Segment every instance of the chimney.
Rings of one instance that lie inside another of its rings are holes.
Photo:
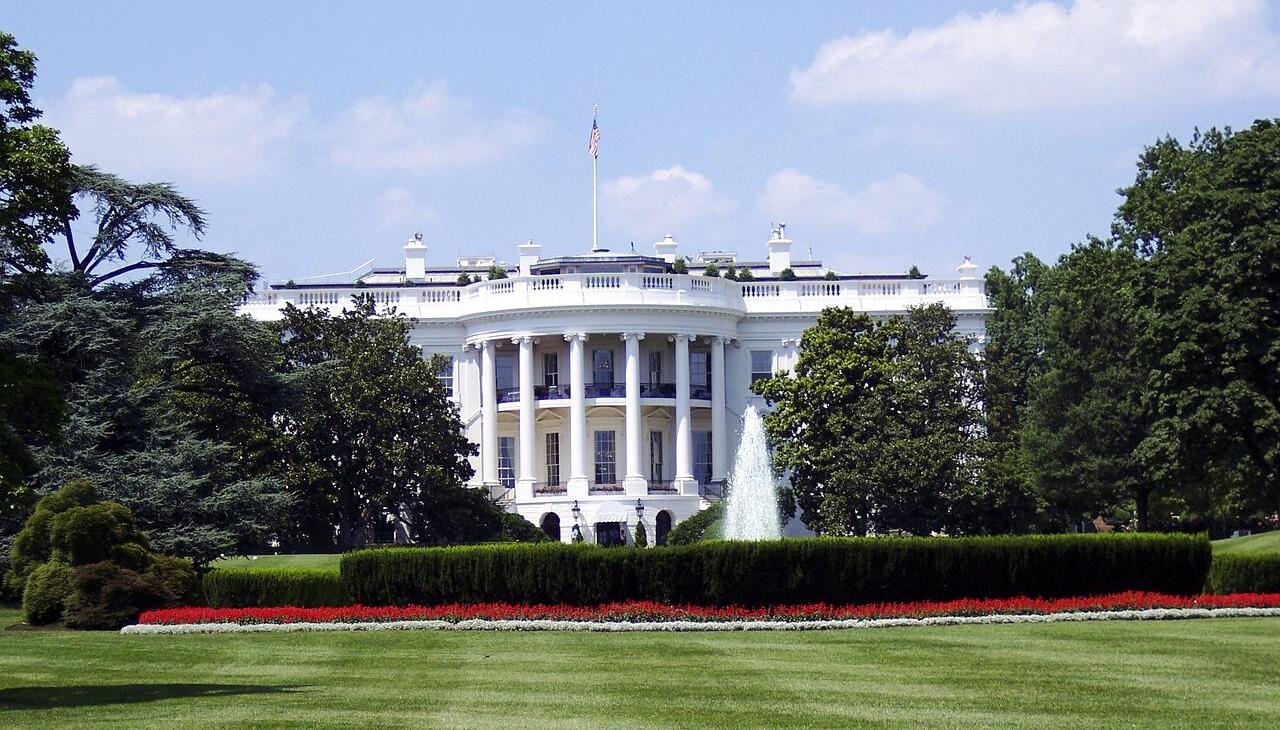
[[[957,271],[961,280],[969,280],[976,279],[975,271],[978,269],[978,266],[972,263],[969,256],[965,256],[963,262],[957,267]]]
[[[770,237],[767,243],[768,247],[768,260],[770,273],[775,275],[786,269],[791,268],[791,254],[790,250],[793,242],[786,237],[785,231],[786,223],[779,223],[774,226]]]
[[[405,254],[405,277],[409,280],[424,280],[426,276],[425,271],[425,262],[427,247],[423,242],[421,233],[416,233],[403,247]]]
[[[668,263],[674,263],[678,244],[671,234],[666,234],[663,240],[654,243],[653,247],[656,255]]]
[[[519,268],[520,276],[530,277],[532,266],[538,263],[542,246],[531,239],[527,242],[517,246],[519,257]]]

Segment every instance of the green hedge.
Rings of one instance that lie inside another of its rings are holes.
[[[1210,544],[1205,536],[1128,534],[954,538],[840,538],[747,542],[719,541],[644,550],[610,550],[584,545],[504,545],[434,548],[379,548],[348,554],[341,559],[341,576],[355,602],[367,605],[464,602],[563,603],[585,605],[617,600],[647,599],[670,603],[761,605],[816,602],[851,603],[1015,596],[1076,596],[1140,590],[1189,595],[1201,592],[1210,563]]]
[[[204,576],[202,586],[208,605],[215,608],[234,607],[286,606],[316,607],[350,605],[352,601],[337,571],[315,568],[215,569]]]
[[[1206,592],[1218,594],[1239,593],[1280,593],[1280,554],[1236,554],[1214,555],[1206,584]]]

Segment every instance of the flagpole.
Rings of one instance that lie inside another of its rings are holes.
[[[592,188],[593,202],[593,239],[592,252],[599,251],[598,242],[598,219],[597,196],[597,174],[598,154],[592,154],[593,166],[593,184]],[[593,129],[595,128],[598,110],[598,105],[593,105]]]

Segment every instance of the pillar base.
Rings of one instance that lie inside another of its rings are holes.
[[[678,477],[673,480],[673,484],[679,494],[687,496],[697,496],[700,492],[699,485],[696,479],[692,477]]]
[[[530,500],[534,498],[534,492],[536,483],[535,480],[517,480],[515,487],[515,495],[517,500],[522,501]]]
[[[625,476],[623,482],[624,494],[632,496],[646,496],[648,493],[648,481],[642,476]]]
[[[589,497],[589,480],[585,477],[570,477],[566,483],[566,493],[568,498],[576,499]]]

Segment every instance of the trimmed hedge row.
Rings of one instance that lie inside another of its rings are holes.
[[[1205,536],[1165,534],[1115,534],[954,538],[833,538],[752,542],[710,542],[648,550],[618,550],[560,543],[433,548],[379,548],[343,555],[341,577],[354,601],[366,605],[388,605],[493,602],[591,604],[629,600],[652,600],[668,603],[758,606],[820,602],[832,604],[1024,596],[1051,597],[1096,595],[1138,590],[1184,595],[1198,594],[1204,585],[1211,559],[1210,544]]]
[[[338,572],[321,568],[214,569],[203,577],[203,589],[208,606],[218,608],[234,608],[280,606],[293,606],[312,607],[349,605],[353,602]]]
[[[1280,593],[1280,554],[1253,554],[1233,555],[1214,555],[1204,592],[1218,594],[1241,593]]]

